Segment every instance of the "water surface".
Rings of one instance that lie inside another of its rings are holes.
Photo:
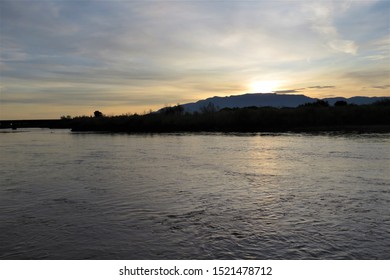
[[[263,134],[184,134],[150,135],[72,133],[66,130],[27,129],[14,131],[0,129],[0,259],[390,259],[390,134],[353,135]]]

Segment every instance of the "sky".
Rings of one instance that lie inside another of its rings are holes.
[[[169,105],[183,104],[214,96],[225,96],[249,93],[267,93],[302,94],[316,98],[340,96],[390,96],[390,0],[320,0],[316,1],[278,0],[268,1],[177,0],[173,1],[157,0],[65,0],[0,0],[0,119],[24,119],[57,118],[64,116],[92,115],[96,109],[107,115],[116,115],[148,112]]]

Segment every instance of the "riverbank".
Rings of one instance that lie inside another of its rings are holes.
[[[15,130],[19,128],[50,128],[54,129],[55,128],[67,128],[71,129],[73,120],[71,119],[39,119],[37,120],[0,120],[0,129],[15,129]]]
[[[184,132],[304,132],[339,131],[365,133],[390,133],[390,110],[389,101],[370,105],[325,106],[327,104],[311,104],[295,108],[252,107],[242,108],[228,108],[217,110],[211,106],[201,112],[189,113],[184,113],[180,105],[166,108],[162,111],[141,115],[135,114],[131,115],[109,116],[100,115],[92,117],[88,116],[50,120],[0,121],[0,127],[13,129],[31,127],[54,128],[67,128],[73,131],[119,132],[130,133],[161,133]]]
[[[297,132],[336,131],[376,132],[383,133],[390,132],[390,106],[372,105],[362,106],[328,107],[271,108],[267,107],[260,108],[256,107],[229,109],[223,109],[219,111],[208,111],[190,114],[174,108],[164,112],[141,115],[135,115],[104,117],[89,117],[73,118],[72,123],[72,131],[96,131],[140,133],[194,132],[284,132],[288,131]]]

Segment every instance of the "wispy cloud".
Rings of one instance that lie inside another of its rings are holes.
[[[381,89],[385,90],[390,89],[390,85],[375,85],[377,86],[373,86],[371,87],[377,89]]]
[[[307,88],[311,89],[326,89],[335,88],[335,86],[312,86]]]
[[[371,69],[355,71],[345,73],[345,77],[356,81],[363,82],[363,83],[368,85],[377,84],[381,84],[384,82],[388,82],[390,78],[390,69],[382,68],[378,68],[380,69]]]
[[[388,41],[388,1],[179,1],[52,1],[48,0],[30,1],[27,6],[25,1],[3,0],[0,4],[0,35],[1,97],[2,112],[15,112],[19,110],[18,104],[34,104],[31,109],[50,104],[57,106],[77,104],[109,104],[113,110],[117,106],[156,108],[167,103],[194,101],[207,96],[246,93],[252,81],[283,81],[275,92],[283,92],[283,88],[292,89],[290,93],[301,90],[308,85],[320,85],[306,88],[318,95],[330,88],[329,83],[341,90],[347,88],[339,85],[345,82],[350,87],[360,88],[387,84],[389,56]]]
[[[344,13],[352,6],[352,1],[345,1],[342,0],[338,1],[312,1],[305,5],[305,9],[306,13],[310,14],[311,27],[320,35],[330,48],[334,49],[332,50],[343,52],[349,54],[356,54],[358,50],[358,45],[354,41],[343,38],[338,29],[335,23],[335,18],[340,12]]]
[[[285,90],[273,91],[273,93],[280,94],[296,93],[298,93],[302,90],[290,89],[292,90]]]

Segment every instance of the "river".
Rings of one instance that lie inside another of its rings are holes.
[[[390,259],[390,134],[201,134],[142,134],[138,135],[118,134],[74,133],[67,130],[21,129],[16,131],[0,130],[0,259]]]

